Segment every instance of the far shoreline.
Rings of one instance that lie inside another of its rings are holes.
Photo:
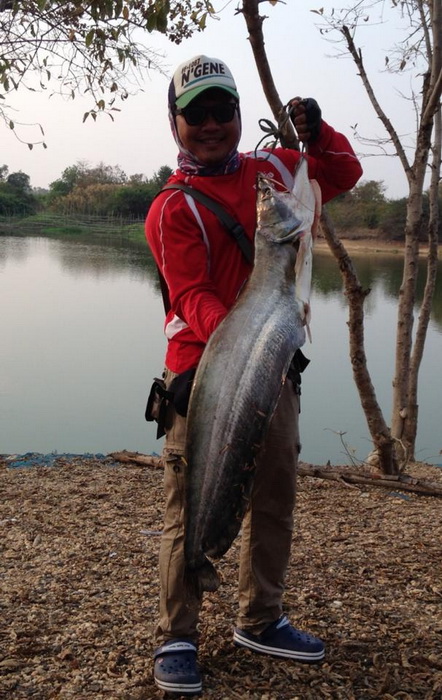
[[[35,216],[22,220],[14,219],[5,223],[4,218],[0,217],[0,236],[40,237],[85,243],[96,235],[100,236],[104,233],[101,226],[92,227],[89,216],[86,224],[79,219],[74,219],[63,226],[59,222],[55,224],[56,216],[47,222],[39,216]],[[366,229],[360,229],[353,231],[348,231],[342,234],[337,233],[338,238],[349,255],[366,254],[403,255],[405,247],[405,240],[388,240],[380,237],[379,232]],[[146,245],[143,222],[130,219],[124,225],[122,220],[117,218],[116,228],[111,233],[107,222],[105,231],[108,243],[112,233],[116,234],[117,245],[126,240],[136,244]],[[314,252],[332,254],[325,238],[322,233],[315,239]],[[429,248],[427,241],[419,243],[419,257],[427,256]],[[101,222],[103,217],[95,217]],[[439,241],[438,252],[442,245]]]
[[[358,254],[374,253],[396,255],[403,255],[405,247],[404,241],[395,241],[381,240],[375,237],[346,238],[342,236],[338,237],[345,249],[350,254]],[[327,242],[325,238],[321,236],[316,239],[314,246],[314,252],[327,252],[331,253]],[[424,256],[428,254],[429,247],[427,243],[421,243],[419,247],[419,255]],[[439,243],[438,250],[439,252],[441,247]]]

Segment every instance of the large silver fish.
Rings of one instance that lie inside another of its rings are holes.
[[[308,179],[306,158],[302,158],[296,172],[293,191],[280,193],[264,175],[258,177],[257,212],[257,228],[255,238],[255,262],[252,274],[233,308],[211,336],[198,367],[192,390],[188,414],[186,456],[189,472],[187,491],[185,551],[187,584],[199,592],[217,589],[219,583],[218,574],[207,556],[219,558],[228,550],[238,533],[250,498],[256,458],[275,408],[294,353],[305,341],[305,300],[296,299],[296,243],[303,237],[308,237],[315,216],[315,198]]]

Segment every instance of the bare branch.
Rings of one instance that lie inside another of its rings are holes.
[[[433,31],[434,41],[433,52],[429,51],[428,55],[431,62],[431,67],[429,91],[428,98],[422,120],[424,124],[431,120],[438,109],[440,109],[440,102],[442,91],[442,67],[441,63],[442,47],[442,39],[441,35],[442,27],[442,8],[440,2],[431,3],[431,22]]]
[[[355,63],[358,68],[360,76],[370,100],[379,118],[382,122],[394,145],[397,154],[400,159],[407,177],[410,178],[410,165],[398,135],[391,122],[380,105],[374,93],[372,86],[365,69],[361,50],[356,48],[353,37],[348,27],[344,24],[341,31],[345,38],[348,50],[353,58]]]

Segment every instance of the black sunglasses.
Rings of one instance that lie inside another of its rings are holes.
[[[198,126],[204,123],[209,115],[218,123],[224,124],[232,121],[238,106],[237,103],[229,102],[223,102],[209,107],[200,105],[190,105],[184,108],[175,108],[175,115],[182,115],[189,126]]]

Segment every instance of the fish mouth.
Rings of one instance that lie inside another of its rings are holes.
[[[274,193],[274,189],[270,184],[268,180],[260,177],[258,183],[258,188],[260,192],[262,201],[266,201],[272,198]]]
[[[280,184],[274,179],[261,173],[258,173],[257,180],[257,185],[261,195],[263,199],[271,198],[276,189],[276,185]],[[288,190],[282,190],[284,191],[288,193]]]
[[[265,209],[274,210],[275,214],[274,218],[271,216],[267,222],[267,227],[271,227],[272,221],[278,230],[278,234],[274,237],[270,234],[269,239],[280,244],[295,243],[302,235],[304,228],[304,221],[296,216],[289,204],[290,192],[286,189],[276,189],[281,185],[277,181],[270,177],[259,173],[257,179],[257,187],[259,194],[259,200],[261,204],[265,204]]]

